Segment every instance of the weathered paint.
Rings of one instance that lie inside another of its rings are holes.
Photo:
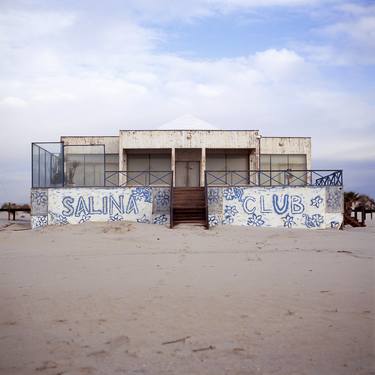
[[[76,146],[72,152],[77,153],[90,153],[90,150],[83,146],[81,150],[77,147],[81,145],[87,146],[90,145],[105,145],[105,150],[106,154],[119,154],[119,136],[61,136],[61,141],[67,146]],[[96,153],[98,151],[95,149],[93,149],[92,153]]]
[[[262,137],[260,140],[260,154],[280,154],[299,155],[303,154],[306,155],[306,163],[307,165],[306,169],[311,169],[311,138],[307,137]]]
[[[259,154],[306,154],[307,169],[311,169],[311,139],[308,137],[261,137],[258,130],[233,130],[229,131],[219,130],[120,130],[118,136],[108,136],[110,137],[96,136],[83,137],[77,136],[71,137],[62,135],[61,140],[66,145],[105,145],[105,150],[106,154],[119,154],[119,170],[125,171],[127,167],[126,158],[126,151],[130,149],[146,150],[167,149],[171,151],[171,170],[174,171],[175,167],[175,149],[200,149],[201,173],[201,186],[204,184],[205,157],[207,149],[247,149],[251,150],[249,163],[251,171],[259,168]],[[75,147],[72,149],[67,148],[67,152],[82,153],[98,153],[97,148]]]
[[[47,215],[48,211],[48,189],[32,189],[31,192],[31,212],[33,216],[36,216]]]
[[[52,189],[33,189],[31,194],[32,212],[32,217],[31,221],[33,229],[40,228],[46,225],[77,224],[89,221],[131,221],[143,223],[165,224],[169,224],[170,198],[170,188],[133,187],[135,188],[76,188],[68,189],[64,188]]]
[[[171,148],[240,148],[244,149],[257,148],[259,143],[257,137],[259,131],[253,130],[235,131],[207,130],[157,130],[147,131],[125,130],[120,130],[119,142],[122,149],[148,149]]]
[[[305,228],[314,229],[339,228],[343,219],[343,193],[341,187],[267,187],[263,188],[255,187],[208,187],[209,225],[243,225],[261,227]],[[75,224],[90,221],[134,221],[142,223],[169,224],[170,216],[170,188],[133,187],[135,188],[111,188],[33,189],[31,194],[32,216],[32,225],[33,229],[53,224]]]
[[[209,219],[209,225],[242,225],[262,227],[305,228],[314,229],[339,228],[343,219],[343,193],[340,187],[272,187],[268,188],[252,187],[247,188],[241,187],[213,187],[208,189]]]

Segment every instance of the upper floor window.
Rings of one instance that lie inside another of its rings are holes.
[[[304,154],[288,154],[284,155],[278,154],[263,154],[260,158],[260,171],[271,171],[269,172],[263,172],[260,176],[260,185],[300,185],[305,182],[306,182],[308,175],[306,171],[307,166],[306,155]],[[295,171],[291,174],[285,173],[286,170]]]

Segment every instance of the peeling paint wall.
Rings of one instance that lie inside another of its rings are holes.
[[[210,187],[208,191],[209,221],[209,226],[222,225],[244,225],[258,227],[308,228],[313,229],[339,228],[343,220],[343,192],[341,187],[274,187],[270,188],[252,187]]]
[[[61,140],[66,146],[72,145],[76,146],[81,145],[105,145],[105,150],[106,154],[119,154],[119,136],[87,136],[89,137],[81,136],[61,136]],[[75,148],[75,152],[89,153],[90,151],[86,148],[82,148],[82,150]]]
[[[305,154],[306,156],[307,169],[311,169],[311,138],[307,137],[261,137],[260,152],[262,154],[279,154],[283,155],[288,154]]]
[[[161,130],[147,131],[125,130],[120,130],[120,149],[155,148],[242,148],[246,149],[253,148],[258,148],[258,138],[257,140],[258,131],[253,130],[239,131],[197,130]]]
[[[143,223],[164,224],[169,224],[170,214],[170,192],[169,188],[133,187],[135,188],[78,188],[68,189],[64,188],[56,189],[32,189],[31,194],[32,217],[31,221],[33,229],[49,225],[76,224],[83,223],[87,221],[131,221]]]
[[[313,229],[339,228],[343,220],[343,192],[341,187],[273,187],[269,188],[253,187],[208,187],[209,225],[244,225],[258,227],[306,228]],[[32,189],[31,196],[32,215],[31,220],[33,230],[48,225],[77,224],[89,221],[120,221],[125,220],[143,223],[164,224],[170,224],[170,188],[158,187],[136,187],[132,188],[86,188]]]

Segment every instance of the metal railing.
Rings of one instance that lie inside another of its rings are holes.
[[[316,179],[315,184],[315,185],[320,186],[343,186],[343,171],[341,170],[336,170],[338,171],[334,171],[328,175],[320,177],[321,178]]]
[[[113,187],[134,186],[172,186],[173,180],[173,175],[172,171],[105,171],[105,176],[104,178],[105,186]]]
[[[174,201],[173,192],[174,178],[172,170],[171,173],[171,177],[170,194],[170,209],[169,207],[170,213],[170,229],[172,229],[174,225],[174,218],[173,209]]]
[[[205,171],[205,177],[206,185],[211,186],[260,186],[264,187],[275,186],[343,186],[343,170],[269,170],[247,171],[242,171]]]
[[[39,188],[60,187],[64,186],[64,175],[63,171],[64,167],[64,161],[63,146],[61,142],[40,142],[31,144],[31,184],[32,188]]]

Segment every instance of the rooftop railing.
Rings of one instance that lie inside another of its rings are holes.
[[[243,170],[241,171],[205,171],[205,179],[207,186],[260,186],[264,187],[279,186],[343,186],[343,170],[265,170],[251,171]]]
[[[173,171],[105,171],[105,186],[110,187],[139,186],[172,186]]]

